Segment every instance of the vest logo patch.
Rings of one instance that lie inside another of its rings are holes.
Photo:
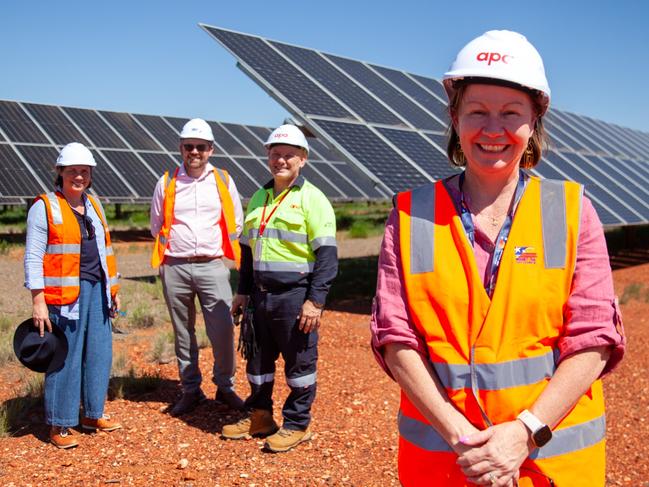
[[[524,246],[522,247],[515,247],[514,252],[515,262],[522,264],[536,264],[537,254],[533,246]]]

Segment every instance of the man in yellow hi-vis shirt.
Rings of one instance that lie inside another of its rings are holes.
[[[251,298],[254,309],[254,330],[259,350],[248,360],[246,369],[252,392],[245,402],[250,414],[236,424],[223,426],[222,436],[230,440],[272,435],[266,439],[265,447],[274,452],[286,451],[311,438],[308,427],[311,419],[310,409],[315,397],[318,330],[325,299],[338,268],[335,234],[336,230],[334,210],[324,194],[300,175],[300,169],[305,165],[308,155],[308,144],[302,132],[295,125],[282,125],[271,133],[266,144],[269,166],[273,179],[255,193],[249,203],[241,240],[242,256],[239,287],[232,305],[233,314],[245,308]],[[291,391],[283,406],[283,426],[280,430],[272,417],[275,363],[280,353],[284,359],[286,380]]]

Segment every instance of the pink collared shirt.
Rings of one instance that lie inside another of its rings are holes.
[[[188,177],[183,164],[179,169],[176,182],[176,192],[174,208],[174,219],[172,223],[168,247],[164,254],[173,257],[192,257],[199,256],[220,257],[224,255],[222,247],[222,233],[219,226],[222,208],[213,171],[214,167],[209,162],[199,178]],[[163,212],[164,190],[162,176],[155,187],[151,206],[150,217],[151,234],[156,238],[162,226],[164,218]],[[232,197],[234,206],[237,234],[240,234],[243,226],[243,212],[240,197],[233,179],[230,174],[229,181],[229,191]],[[169,177],[174,174],[170,172]]]
[[[610,346],[611,354],[602,375],[612,371],[623,357],[626,343],[621,319],[615,297],[609,260],[602,225],[590,200],[584,196],[578,242],[576,266],[573,281],[573,288],[567,304],[567,319],[563,336],[558,340],[559,356],[558,362],[579,351],[600,346]],[[397,211],[393,209],[388,218],[379,257],[377,287],[370,326],[372,337],[372,346],[376,359],[384,370],[391,375],[383,357],[385,344],[400,343],[418,351],[423,357],[427,357],[426,345],[410,320],[401,273],[401,260],[398,233],[399,221]],[[486,283],[489,277],[488,269],[495,246],[480,228],[474,216],[475,242],[473,248],[479,273]],[[452,186],[448,189],[452,199],[459,203],[460,192]]]

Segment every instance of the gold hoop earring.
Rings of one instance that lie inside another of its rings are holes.
[[[532,147],[531,140],[528,144],[526,149],[523,155],[522,162],[522,167],[525,168],[529,168],[533,167],[534,163],[534,153]]]

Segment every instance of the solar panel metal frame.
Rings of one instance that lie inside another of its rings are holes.
[[[572,170],[583,176],[606,195],[606,199],[629,215],[626,219],[595,196],[591,197],[596,205],[610,213],[617,221],[609,221],[607,225],[648,222],[649,201],[643,197],[649,193],[649,181],[640,167],[649,171],[649,134],[551,108],[548,119],[553,127],[549,132],[555,147],[551,153],[561,158],[554,161],[564,163]],[[446,104],[444,88],[438,80],[404,71],[352,59],[275,40],[200,23],[200,27],[235,57],[239,68],[310,130],[354,163],[355,167],[371,178],[383,193],[392,194],[391,188],[363,164],[318,122],[334,122],[352,125],[361,124],[368,128],[371,134],[380,138],[385,146],[393,150],[408,163],[430,180],[428,175],[397,146],[378,133],[382,129],[400,129],[417,133],[432,142],[432,146],[446,157],[445,147],[431,139],[431,135],[446,136],[443,130],[428,130],[413,126],[398,109],[385,102],[386,107],[393,109],[399,118],[405,121],[405,127],[368,122],[352,110],[335,93],[318,83],[308,70],[280,49],[275,48],[275,52],[293,65],[299,75],[308,78],[333,100],[360,120],[352,120],[304,112],[268,80],[247,63],[245,59],[232,49],[215,34],[220,31],[261,41],[271,48],[281,45],[311,51],[329,62],[361,87],[365,88],[363,81],[344,70],[334,60],[339,59],[357,63],[380,77],[427,112],[439,120],[434,110],[421,103],[386,76],[387,70],[398,73],[437,103]],[[632,160],[636,168],[638,182],[621,169],[626,160]],[[532,171],[538,174],[554,171],[568,179],[568,175],[545,157],[541,164],[549,164],[551,171]],[[585,172],[582,166],[586,166],[591,169]],[[371,96],[376,94],[369,89]]]

